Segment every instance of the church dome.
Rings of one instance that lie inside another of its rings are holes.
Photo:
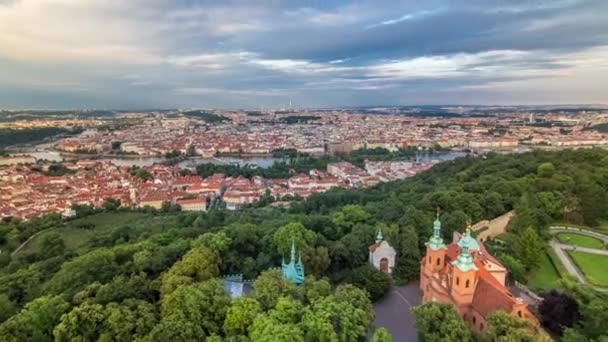
[[[470,235],[470,229],[467,229],[466,231],[457,243],[459,247],[468,250],[472,250],[479,251],[480,249],[479,243]]]

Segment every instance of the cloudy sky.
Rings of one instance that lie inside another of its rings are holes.
[[[0,108],[97,108],[216,107],[249,108],[285,106],[291,100],[297,107],[440,104],[531,104],[608,103],[608,0],[468,0],[350,1],[312,0],[289,1],[271,0],[248,1],[162,0],[0,0]]]

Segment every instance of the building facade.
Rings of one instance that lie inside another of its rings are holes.
[[[376,269],[386,273],[391,274],[395,265],[396,252],[392,246],[385,240],[381,231],[379,231],[376,239],[376,243],[373,244],[368,247],[369,255],[369,263]]]
[[[505,285],[507,271],[500,263],[487,252],[483,244],[471,237],[469,228],[464,234],[456,234],[453,243],[445,245],[441,236],[441,223],[438,218],[434,223],[433,235],[426,244],[426,253],[420,262],[420,288],[422,292],[422,303],[433,301],[452,304],[458,313],[475,331],[482,332],[487,325],[486,320],[488,315],[495,311],[500,310],[531,321],[537,327],[538,321],[521,298],[516,298]]]

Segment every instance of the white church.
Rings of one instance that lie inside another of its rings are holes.
[[[376,239],[376,243],[373,244],[368,247],[369,253],[369,261],[372,266],[378,270],[386,273],[391,274],[395,265],[395,260],[396,252],[394,248],[385,240],[381,231],[379,231]]]

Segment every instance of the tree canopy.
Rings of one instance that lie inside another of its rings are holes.
[[[372,301],[382,297],[394,282],[405,282],[418,277],[420,259],[432,230],[437,206],[441,209],[442,232],[447,242],[452,232],[464,230],[467,221],[487,220],[514,209],[515,213],[503,246],[492,250],[517,280],[525,281],[548,237],[547,226],[558,221],[596,226],[608,218],[608,150],[587,149],[574,151],[536,152],[514,155],[489,154],[483,158],[464,158],[439,164],[410,178],[365,189],[335,189],[290,203],[290,207],[253,207],[234,212],[216,208],[204,213],[128,209],[109,202],[105,211],[78,205],[76,218],[63,219],[60,215],[48,215],[28,221],[7,220],[0,223],[0,280],[1,340],[101,339],[106,334],[153,340],[194,340],[204,335],[209,341],[223,339],[262,341],[277,335],[275,340],[350,339],[366,331],[373,320]],[[586,288],[571,286],[559,290],[577,301],[580,315],[573,324],[563,323],[563,339],[590,341],[606,337],[606,296]],[[432,331],[427,340],[446,338],[465,340],[469,336],[447,308],[414,309],[420,329]],[[368,246],[373,244],[379,229],[398,253],[392,279],[368,266]],[[293,241],[301,254],[308,279],[299,287],[284,281],[276,268],[288,254]],[[241,274],[254,285],[247,298],[233,300],[222,290],[221,275]],[[327,163],[328,158],[296,157],[310,165]],[[547,313],[552,321],[567,322],[564,311]],[[21,244],[40,231],[21,250],[15,251]],[[449,323],[445,327],[432,325],[443,320]],[[380,331],[377,340],[387,340]],[[289,167],[281,168],[288,175]]]
[[[418,331],[419,339],[424,342],[461,342],[472,341],[472,334],[465,322],[460,318],[454,309],[451,304],[432,302],[414,307],[410,310],[415,318],[415,325]]]

